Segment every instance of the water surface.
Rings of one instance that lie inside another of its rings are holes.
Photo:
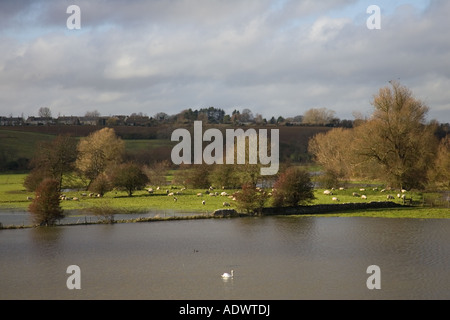
[[[0,299],[288,299],[449,299],[450,233],[450,220],[311,217],[265,217],[260,218],[216,219],[106,225],[64,226],[51,228],[0,230]],[[65,284],[69,275],[65,272],[69,265],[78,265],[81,269],[81,290],[69,290]],[[381,290],[368,290],[366,268],[371,265],[378,265],[381,270]],[[234,270],[234,278],[228,281],[221,280],[220,274]]]

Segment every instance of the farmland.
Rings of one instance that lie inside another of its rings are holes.
[[[61,201],[61,205],[66,213],[73,211],[87,211],[98,208],[107,208],[115,213],[144,213],[150,211],[156,211],[163,214],[167,211],[176,212],[186,212],[196,214],[212,213],[217,209],[223,208],[223,202],[230,202],[231,208],[235,208],[235,202],[227,197],[207,195],[203,189],[187,189],[182,191],[180,186],[166,186],[158,190],[153,186],[155,192],[151,195],[145,190],[138,191],[131,197],[127,197],[125,192],[113,191],[100,198],[86,196],[84,190],[65,190],[64,194],[70,199],[78,198],[77,202],[73,200]],[[439,208],[423,200],[433,198],[433,194],[417,192],[410,192],[407,197],[411,197],[416,206],[387,209],[374,209],[350,212],[337,212],[326,215],[346,217],[354,216],[399,218],[450,218],[448,206],[443,202]],[[26,191],[22,185],[25,174],[1,174],[0,179],[0,210],[27,210],[30,202],[26,197],[34,197],[33,193]],[[386,193],[372,188],[366,188],[367,200],[353,196],[354,191],[361,193],[360,188],[355,186],[344,190],[336,190],[334,196],[339,197],[340,203],[351,202],[361,202],[386,201]],[[312,204],[326,204],[337,203],[328,195],[324,195],[323,189],[315,189],[316,198]],[[167,195],[167,190],[176,194],[177,201],[173,201],[175,197]],[[393,202],[402,203],[404,202],[395,195]],[[238,190],[224,190],[230,195]],[[270,206],[270,199],[266,205]],[[201,204],[204,199],[206,204]],[[200,192],[203,196],[197,196]]]

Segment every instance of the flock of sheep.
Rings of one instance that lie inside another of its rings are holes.
[[[406,200],[406,196],[407,190],[403,189],[401,189],[401,193],[397,193],[397,198],[401,198],[404,202]],[[353,192],[351,196],[356,197],[366,200],[368,199],[367,195],[363,194],[360,194],[356,192]],[[337,190],[333,187],[331,190],[327,190],[323,191],[324,195],[334,195],[333,191]],[[387,200],[392,200],[396,198],[393,195],[389,194],[386,196]],[[338,202],[341,200],[337,197],[336,196],[332,197],[332,201],[334,201]],[[360,188],[360,192],[364,192],[367,190],[364,188]],[[379,191],[383,193],[387,191],[388,190],[384,189],[383,189]],[[345,188],[341,187],[338,189],[341,191],[345,190]],[[375,191],[378,191],[378,188],[374,188],[371,190]]]
[[[214,188],[212,186],[207,190],[206,190],[205,194],[209,195],[210,197],[221,196],[225,197],[225,196],[234,201],[236,201],[236,197],[234,195],[230,195],[226,192],[224,191],[219,194],[218,192],[213,192]],[[171,192],[168,188],[166,191],[167,196],[172,197],[173,197],[174,202],[178,201],[177,195],[181,195],[183,191],[187,190],[184,186],[180,191],[175,192]],[[229,207],[232,205],[228,202],[223,202],[223,207]],[[154,192],[153,188],[148,188],[147,191],[148,193],[153,194]],[[197,193],[196,196],[199,197],[203,197],[203,193]],[[206,206],[206,201],[202,199],[202,204]],[[157,187],[156,190],[159,191],[161,187]]]

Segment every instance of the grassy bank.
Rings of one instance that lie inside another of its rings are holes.
[[[152,210],[198,213],[200,214],[211,213],[218,209],[223,208],[223,202],[228,202],[232,208],[236,208],[234,201],[225,196],[208,196],[203,189],[188,189],[181,191],[181,187],[174,187],[166,186],[150,195],[146,190],[136,192],[132,197],[127,197],[125,192],[115,191],[107,193],[103,198],[96,198],[83,195],[87,191],[68,191],[64,194],[70,198],[78,198],[79,200],[61,201],[61,206],[65,211],[80,210],[84,211],[99,208],[109,208],[115,212],[126,213],[140,213]],[[431,207],[426,200],[438,197],[434,194],[426,194],[419,192],[409,192],[405,195],[412,200],[414,206],[391,209],[364,210],[355,212],[341,212],[325,215],[329,216],[338,216],[349,217],[349,216],[418,218],[450,218],[450,207]],[[0,178],[0,210],[27,210],[30,202],[26,197],[34,197],[33,193],[26,191],[22,184],[27,174],[2,174]],[[363,191],[356,187],[343,190],[333,190],[333,195],[325,195],[323,188],[315,191],[316,199],[313,204],[357,202],[387,201],[387,194],[394,196],[393,202],[402,203],[404,202],[396,196],[398,192],[381,192],[381,186],[378,190],[371,187]],[[364,194],[367,198],[356,197],[352,193]],[[224,190],[230,195],[237,190]],[[175,193],[175,196],[168,196],[167,191]],[[339,202],[332,200],[333,197],[337,197]],[[202,196],[196,195],[202,192]],[[217,190],[219,194],[223,191]]]

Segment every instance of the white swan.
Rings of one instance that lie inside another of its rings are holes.
[[[231,270],[231,274],[227,273],[222,274],[221,277],[224,279],[233,278],[233,270]]]

